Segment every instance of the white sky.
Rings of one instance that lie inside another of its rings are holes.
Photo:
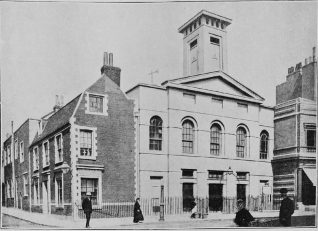
[[[317,2],[280,2],[196,3],[128,3],[124,4],[80,3],[71,2],[65,3],[45,3],[1,2],[1,54],[2,134],[10,133],[10,120],[14,121],[15,130],[28,118],[38,118],[51,111],[55,103],[55,94],[63,95],[65,104],[72,99],[98,79],[104,51],[114,52],[114,65],[122,68],[121,81],[122,90],[126,91],[138,83],[143,82],[150,83],[150,71],[159,69],[159,74],[154,75],[154,82],[159,84],[165,80],[182,76],[183,36],[177,32],[178,28],[202,9],[233,19],[232,23],[228,28],[228,74],[258,93],[266,99],[265,105],[275,105],[275,86],[285,81],[288,68],[312,55],[312,47],[317,45]]]

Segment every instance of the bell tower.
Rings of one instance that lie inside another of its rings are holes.
[[[219,71],[227,72],[227,50],[226,27],[231,24],[231,19],[215,14],[205,10],[202,10],[177,30],[184,35],[183,42],[183,75],[186,76],[200,74],[208,72]]]

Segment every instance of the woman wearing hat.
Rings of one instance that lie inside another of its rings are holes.
[[[86,228],[89,228],[90,217],[92,212],[91,194],[91,192],[87,192],[85,197],[82,203],[82,208],[84,212],[86,215]]]
[[[250,213],[245,207],[245,202],[241,199],[240,198],[237,202],[238,212],[237,211],[236,216],[234,220],[234,221],[238,226],[243,227],[248,227],[250,222],[254,220],[254,218]]]
[[[291,226],[291,216],[294,212],[294,203],[287,195],[287,189],[285,188],[281,188],[280,190],[281,196],[283,199],[281,202],[280,212],[279,215],[279,219],[280,223],[284,226]]]
[[[134,206],[134,217],[133,222],[135,223],[142,222],[144,219],[142,212],[140,208],[140,202],[139,204],[140,198],[137,198]]]

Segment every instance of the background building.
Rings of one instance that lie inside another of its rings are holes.
[[[231,24],[231,19],[202,10],[178,29],[183,34],[184,53],[183,68],[185,77],[165,81],[161,86],[148,84],[139,84],[127,91],[128,97],[135,100],[135,109],[137,129],[137,195],[159,201],[160,185],[164,184],[166,197],[183,197],[183,208],[189,211],[191,200],[195,197],[209,197],[209,210],[222,210],[222,197],[239,198],[245,199],[250,195],[257,196],[263,193],[272,194],[271,188],[273,179],[271,165],[273,142],[273,108],[264,106],[262,97],[227,74],[227,53],[226,28]]]
[[[276,101],[274,121],[275,134],[274,151],[274,157],[272,161],[274,177],[274,195],[277,201],[279,198],[279,192],[280,188],[284,187],[288,188],[288,194],[294,198],[300,209],[305,205],[310,205],[315,204],[317,176],[316,165],[316,144],[317,96],[317,72],[316,49],[313,47],[313,55],[305,60],[303,67],[301,62],[294,67],[289,68],[287,77],[285,82],[276,87]]]

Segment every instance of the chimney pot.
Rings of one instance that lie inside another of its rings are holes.
[[[104,52],[104,58],[103,65],[108,65],[109,64],[108,61],[108,53],[106,52]]]
[[[113,53],[110,53],[109,56],[109,65],[112,66],[113,66]]]
[[[305,65],[309,64],[308,63],[308,59],[306,57],[305,59]]]
[[[316,47],[313,47],[313,62],[315,62],[316,54]]]

